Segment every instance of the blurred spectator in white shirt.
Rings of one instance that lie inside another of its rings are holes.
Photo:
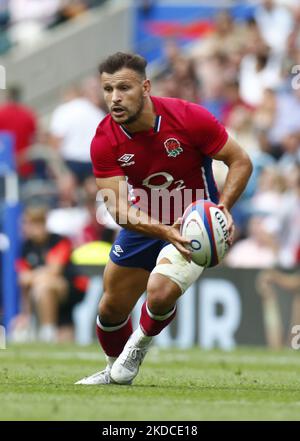
[[[250,218],[248,225],[248,238],[241,240],[232,246],[225,259],[225,263],[230,267],[251,268],[271,268],[276,264],[277,258],[277,244],[274,235],[268,231],[268,219],[263,216],[257,215]]]
[[[60,8],[61,0],[10,0],[9,7],[10,15],[12,26],[10,30],[10,35],[13,42],[22,44],[29,43],[35,43],[37,38],[39,37],[43,30],[54,22],[56,18],[56,14]]]
[[[280,85],[281,79],[281,66],[277,59],[271,56],[268,49],[265,47],[257,48],[256,53],[249,53],[243,57],[240,67],[240,94],[242,99],[248,104],[255,107],[259,106],[263,101],[265,89],[273,89]]]
[[[293,17],[290,11],[286,7],[278,5],[272,0],[262,0],[261,4],[257,9],[255,17],[262,36],[266,44],[275,52],[282,52],[286,47],[288,38],[293,28]]]
[[[50,132],[52,136],[51,143],[53,147],[58,149],[61,155],[73,176],[80,183],[84,181],[88,176],[92,175],[92,171],[90,159],[90,144],[93,137],[99,124],[105,115],[103,111],[98,107],[99,99],[98,100],[99,89],[98,83],[95,91],[95,83],[96,79],[92,78],[85,80],[81,87],[80,93],[76,96],[76,94],[68,101],[58,106],[53,113],[50,125]]]

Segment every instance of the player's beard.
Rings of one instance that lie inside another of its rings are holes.
[[[122,122],[122,124],[129,125],[127,124],[131,124],[137,121],[141,114],[143,110],[144,106],[144,100],[143,96],[141,96],[138,105],[138,107],[134,114],[130,115],[127,119],[126,121]]]

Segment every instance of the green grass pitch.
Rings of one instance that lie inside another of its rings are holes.
[[[104,421],[119,420],[123,421],[132,420],[170,421],[193,420],[300,420],[300,352],[295,350],[272,351],[261,348],[244,348],[228,352],[218,350],[204,351],[197,348],[190,350],[169,349],[164,350],[153,347],[147,357],[133,386],[76,386],[72,383],[85,376],[102,369],[104,365],[104,357],[96,345],[83,348],[73,345],[45,346],[31,345],[9,345],[6,350],[0,350],[0,372],[1,376],[0,389],[0,420],[97,420]]]

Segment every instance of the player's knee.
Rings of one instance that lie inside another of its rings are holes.
[[[163,312],[160,310],[168,309],[174,305],[181,294],[181,290],[179,288],[175,283],[163,276],[159,274],[153,274],[150,278],[148,283],[147,290],[147,302],[150,309],[154,312]]]
[[[32,300],[38,303],[40,302],[49,301],[52,299],[55,300],[55,293],[51,288],[49,284],[42,283],[40,284],[33,284],[31,291],[30,290]]]
[[[100,301],[98,308],[98,313],[101,320],[104,323],[112,324],[119,323],[123,320],[125,320],[128,316],[129,315],[125,313],[127,312],[122,311],[120,307],[117,303],[112,301],[105,296],[105,293]]]
[[[45,287],[51,286],[52,282],[53,279],[52,279],[51,275],[43,273],[40,274],[35,276],[33,282],[33,286],[39,288],[42,284],[44,288]]]

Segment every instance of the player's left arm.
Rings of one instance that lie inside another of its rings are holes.
[[[253,167],[250,159],[248,155],[239,145],[235,140],[229,137],[223,148],[213,156],[213,159],[224,162],[228,169],[226,178],[223,190],[220,196],[219,207],[222,209],[226,216],[228,221],[229,243],[232,243],[234,231],[234,225],[230,210],[243,192],[251,175]]]

